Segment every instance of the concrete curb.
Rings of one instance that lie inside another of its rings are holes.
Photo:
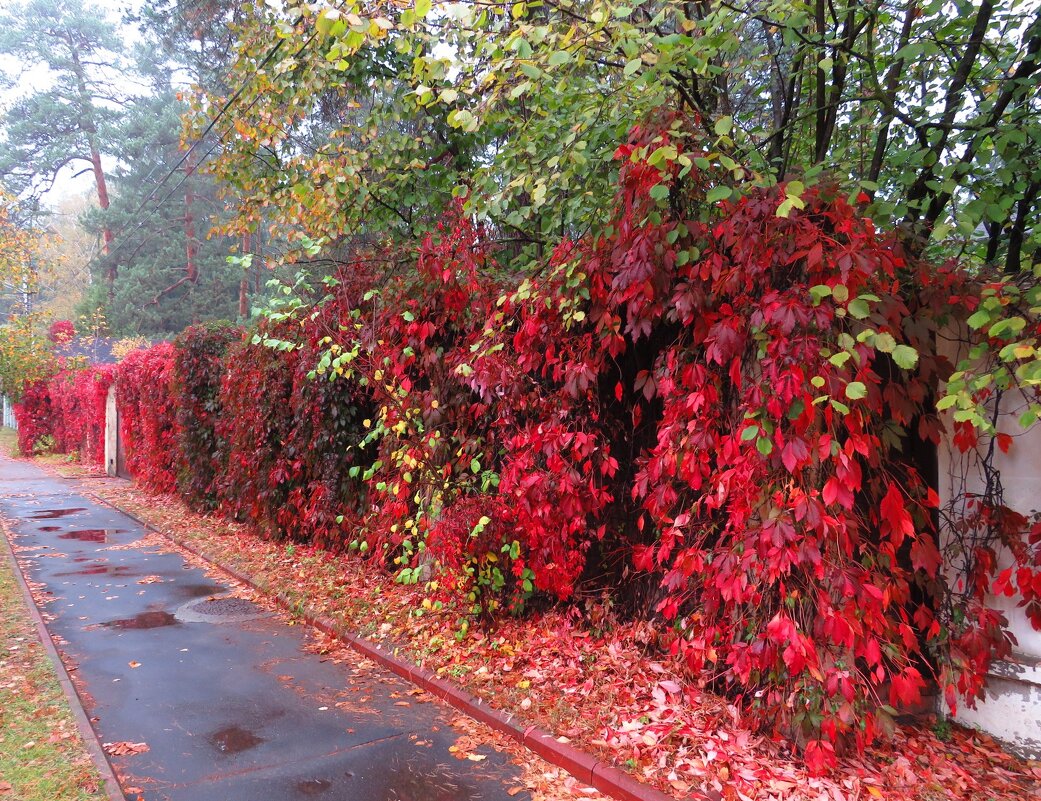
[[[117,777],[85,712],[82,701],[59,655],[18,562],[6,532],[0,530],[0,538],[3,542],[3,549],[12,568],[15,579],[20,588],[30,615],[35,625],[38,637],[54,668],[59,683],[68,701],[75,723],[86,748],[102,779],[105,794],[110,801],[125,801],[126,797],[122,791]]]
[[[89,491],[84,491],[85,495],[128,516],[144,528],[165,538],[179,547],[223,571],[237,581],[275,600],[283,608],[322,632],[343,642],[353,649],[391,672],[423,689],[474,719],[513,739],[548,762],[566,771],[580,781],[619,801],[676,801],[673,797],[642,783],[623,771],[567,743],[560,742],[550,733],[535,726],[524,727],[515,720],[513,715],[493,708],[484,701],[436,675],[433,671],[410,663],[398,657],[395,653],[353,633],[332,619],[319,615],[305,605],[291,600],[288,596],[229,566],[214,560],[211,556],[170,534],[154,527],[131,512]],[[703,795],[690,794],[685,797],[691,801],[708,798]]]

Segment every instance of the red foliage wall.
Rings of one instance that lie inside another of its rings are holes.
[[[972,292],[957,271],[920,264],[827,184],[803,191],[784,186],[751,190],[734,202],[708,203],[707,194],[722,177],[708,170],[677,180],[687,158],[676,121],[661,128],[638,130],[618,152],[619,186],[614,218],[603,235],[560,244],[539,274],[519,280],[500,267],[495,246],[459,205],[417,248],[415,270],[356,271],[309,293],[306,316],[265,322],[250,343],[234,334],[197,331],[127,357],[116,372],[128,466],[146,487],[180,492],[198,507],[213,507],[268,534],[374,556],[407,583],[436,572],[439,589],[473,615],[520,609],[534,593],[565,601],[583,590],[609,591],[628,609],[658,617],[663,641],[691,672],[707,676],[768,724],[797,733],[813,763],[826,764],[837,741],[869,742],[885,722],[886,706],[914,703],[929,675],[970,696],[979,691],[988,661],[1009,648],[1000,617],[985,602],[996,569],[985,548],[973,555],[972,590],[960,599],[948,592],[934,523],[936,495],[924,481],[916,454],[942,434],[930,393],[951,367],[935,355],[933,334],[955,307],[972,307]],[[65,402],[27,393],[23,413],[37,430],[67,435],[48,420],[48,403],[72,419]],[[1027,521],[990,508],[987,519],[1015,537]],[[1017,582],[1034,587],[1036,563]],[[676,156],[648,158],[668,144]]]
[[[225,369],[225,356],[229,347],[243,338],[243,332],[239,327],[225,324],[207,324],[188,327],[174,342],[174,357],[173,402],[176,409],[178,448],[181,458],[177,473],[178,493],[195,510],[213,510],[216,505],[216,480],[222,469],[224,454],[223,444],[216,430],[223,411],[220,394]]]
[[[110,365],[90,367],[74,371],[62,371],[49,382],[53,417],[52,432],[55,442],[55,450],[62,453],[78,452],[81,462],[97,465],[104,463],[104,440],[107,393],[114,379],[114,367]]]
[[[114,369],[111,365],[89,367],[77,370],[63,370],[48,380],[36,382],[27,389],[22,400],[15,409],[19,424],[19,443],[21,451],[28,454],[42,447],[44,436],[52,437],[50,448],[59,453],[76,454],[82,463],[101,465],[104,459],[105,410],[108,390],[113,381]]]
[[[41,380],[27,384],[20,401],[14,404],[14,411],[18,425],[18,441],[20,451],[24,454],[33,454],[41,447],[43,439],[51,435],[52,427],[51,398],[47,381]]]
[[[116,372],[117,402],[120,418],[120,428],[128,470],[145,488],[160,492],[174,492],[177,484],[177,468],[181,460],[177,428],[177,413],[173,395],[174,347],[170,342],[162,342],[147,349],[131,351],[119,365]]]

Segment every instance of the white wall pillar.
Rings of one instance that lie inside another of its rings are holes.
[[[114,384],[109,387],[106,403],[106,409],[104,447],[105,468],[107,475],[114,477],[120,476],[123,472],[121,445],[119,433],[119,416],[116,401],[116,388]]]
[[[976,708],[970,708],[962,700],[955,716],[958,722],[984,730],[1007,743],[1012,750],[1027,758],[1041,759],[1041,632],[1034,628],[1014,598],[988,596],[987,605],[1002,612],[1009,621],[1008,629],[1016,639],[1011,658],[994,663],[988,673],[984,699],[976,700]],[[1007,455],[999,450],[995,453],[994,466],[1000,473],[1005,502],[1010,508],[1029,516],[1041,508],[1041,424],[1023,431],[1012,414],[1000,417],[997,429],[1014,437]],[[975,455],[962,454],[949,438],[939,446],[939,494],[942,509],[963,492],[982,493],[985,479],[974,469]],[[941,350],[957,365],[964,352],[963,335],[956,334],[942,340]],[[999,553],[999,571],[1012,563],[1011,553]],[[948,415],[946,423],[949,429],[953,426]]]

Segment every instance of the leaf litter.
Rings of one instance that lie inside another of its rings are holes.
[[[854,801],[877,798],[889,801],[1012,801],[1041,797],[1041,763],[1017,759],[986,734],[952,725],[943,739],[932,730],[933,718],[896,727],[890,739],[863,753],[840,756],[838,767],[820,776],[810,773],[787,741],[756,735],[734,707],[700,681],[692,681],[653,646],[654,632],[644,624],[610,624],[595,633],[583,627],[576,614],[552,610],[532,619],[501,621],[494,630],[473,632],[456,643],[457,609],[414,615],[423,605],[423,590],[398,584],[371,564],[303,547],[290,554],[283,546],[251,534],[244,526],[193,513],[174,497],[152,495],[131,486],[102,479],[90,481],[95,492],[223,564],[250,575],[266,586],[279,587],[289,598],[373,640],[399,647],[401,655],[434,671],[527,724],[535,724],[677,798],[699,793],[717,801]],[[452,754],[465,760],[481,740],[540,767],[526,770],[522,788],[535,800],[599,797],[565,772],[538,760],[510,740],[483,726],[477,741],[463,737]],[[148,545],[170,549],[167,539],[151,534]],[[480,724],[456,717],[454,727]],[[208,564],[184,551],[201,568]]]

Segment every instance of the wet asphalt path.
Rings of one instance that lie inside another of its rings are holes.
[[[77,482],[53,477],[34,465],[0,457],[0,511],[15,533],[13,545],[101,742],[147,743],[148,752],[111,757],[124,789],[139,786],[146,801],[260,801],[313,798],[329,801],[499,801],[528,798],[526,791],[510,796],[518,769],[490,747],[477,749],[484,761],[459,760],[447,750],[462,735],[448,724],[456,713],[408,692],[414,688],[367,661],[349,660],[342,665],[306,650],[308,627],[289,625],[184,561],[181,555],[141,541],[147,533],[132,519],[79,493]]]

